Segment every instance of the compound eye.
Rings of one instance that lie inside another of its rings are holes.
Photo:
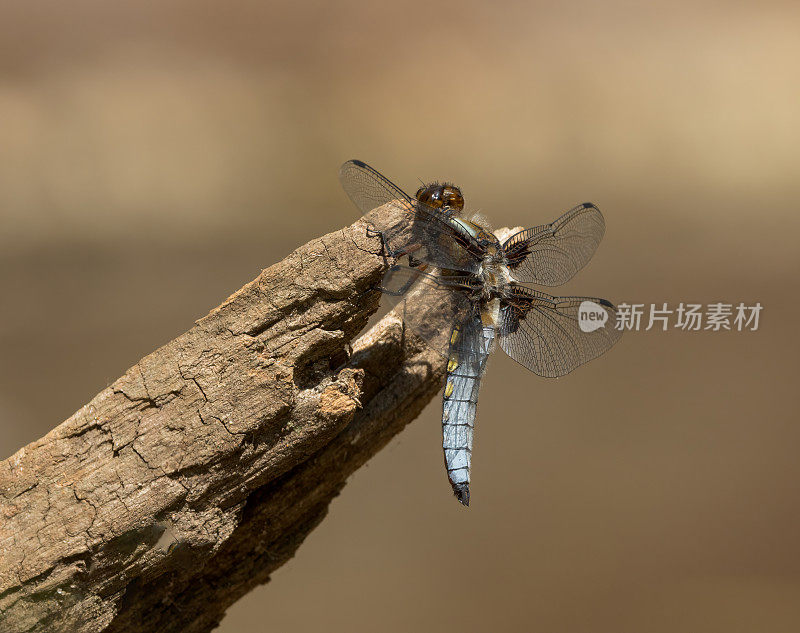
[[[454,186],[448,186],[443,189],[444,202],[446,206],[459,211],[463,210],[464,206],[464,199],[459,189]]]
[[[464,210],[464,200],[459,188],[452,185],[447,185],[433,184],[419,188],[416,194],[417,199],[431,207],[437,209],[441,209],[445,207],[458,211]]]
[[[433,208],[438,209],[442,208],[444,205],[444,201],[442,195],[442,187],[438,185],[428,185],[430,186],[421,187],[416,194],[416,198],[422,202]]]

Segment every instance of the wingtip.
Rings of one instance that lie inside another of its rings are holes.
[[[467,507],[469,506],[470,494],[469,485],[465,483],[460,484],[453,484],[453,488],[454,494],[459,502],[463,505]]]
[[[365,162],[358,159],[350,159],[343,163],[340,168],[340,172],[344,171],[351,166],[354,166],[362,168],[369,167]]]
[[[344,162],[340,167],[339,172],[340,176],[343,175],[353,164],[360,167],[365,165],[362,161],[355,159],[351,159]]]

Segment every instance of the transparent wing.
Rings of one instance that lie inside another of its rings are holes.
[[[514,285],[512,295],[501,309],[499,333],[500,346],[513,359],[540,376],[557,377],[567,374],[579,366],[601,355],[615,344],[623,332],[616,329],[616,308],[606,300],[587,297],[555,297],[519,286]]]
[[[420,211],[434,216],[438,211],[424,204],[407,194],[403,190],[373,168],[360,160],[351,160],[344,163],[340,169],[339,175],[340,181],[346,193],[361,211],[366,214],[375,209],[388,203],[396,201],[411,214],[415,214]]]
[[[415,268],[397,265],[390,268],[384,276],[382,289],[391,303],[395,306],[394,310],[403,320],[406,326],[421,338],[432,348],[446,358],[448,354],[451,332],[454,325],[466,321],[477,309],[469,297],[470,287],[465,276],[452,276],[427,273]]]
[[[417,260],[445,269],[475,272],[479,265],[479,258],[466,250],[463,236],[458,234],[448,220],[458,215],[453,211],[434,209],[406,193],[372,167],[359,160],[350,160],[342,165],[339,174],[340,181],[346,193],[378,231],[382,233],[385,242],[391,251],[390,255],[398,257],[407,254]]]
[[[585,265],[592,257],[604,235],[605,227],[603,216],[597,207],[589,202],[575,207],[550,224],[524,230],[511,236],[503,245],[513,275],[518,281],[548,286],[557,286],[566,282]]]

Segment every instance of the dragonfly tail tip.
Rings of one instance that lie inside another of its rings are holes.
[[[470,494],[469,485],[465,483],[458,484],[453,484],[453,490],[456,497],[461,504],[467,507],[469,506]]]

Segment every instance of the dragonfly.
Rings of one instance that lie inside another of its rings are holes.
[[[380,290],[393,301],[405,325],[443,356],[446,363],[442,413],[443,451],[448,478],[458,502],[468,507],[474,429],[479,389],[488,358],[497,343],[515,361],[541,377],[560,377],[609,350],[623,333],[616,328],[616,307],[605,299],[576,296],[556,297],[531,288],[523,284],[551,287],[564,284],[589,262],[605,233],[605,220],[594,203],[579,204],[549,224],[521,230],[500,239],[480,215],[465,216],[462,190],[451,182],[423,184],[412,197],[362,160],[349,160],[340,168],[339,179],[347,195],[366,216],[373,233],[381,237],[385,254],[394,262],[385,272]]]

